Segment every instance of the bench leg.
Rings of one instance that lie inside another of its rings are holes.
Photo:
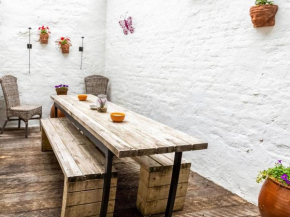
[[[171,217],[172,215],[173,210],[174,206],[177,189],[181,167],[182,156],[182,152],[176,152],[175,155],[174,163],[173,168],[171,182],[169,196],[166,209],[165,216],[166,217]]]
[[[138,210],[142,213],[143,216],[159,214],[160,213],[165,213],[168,201],[170,198],[170,201],[174,200],[173,211],[178,211],[183,209],[188,186],[188,183],[190,171],[190,164],[183,164],[179,173],[174,177],[179,176],[179,179],[176,192],[173,199],[169,197],[173,170],[173,166],[164,166],[157,168],[148,168],[141,165],[137,201],[136,205]]]
[[[42,152],[51,151],[52,151],[52,148],[45,132],[43,128],[41,128],[41,142]]]
[[[72,182],[69,182],[67,178],[65,178],[64,185],[63,197],[62,206],[61,217],[82,217],[93,216],[100,217],[101,202],[102,200],[103,183],[103,179]],[[112,186],[110,190],[110,199],[108,205],[108,213],[106,217],[113,216],[115,202],[116,190],[117,178],[112,178]]]

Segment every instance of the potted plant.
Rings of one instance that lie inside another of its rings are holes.
[[[252,22],[255,28],[259,27],[270,26],[274,26],[275,24],[275,16],[278,10],[278,5],[274,5],[274,3],[273,1],[265,0],[256,0],[255,4],[257,4],[255,6],[251,7],[250,11],[250,15],[252,20]]]
[[[57,93],[57,95],[67,95],[68,87],[70,86],[66,85],[61,85],[63,84],[55,86],[55,89]]]
[[[57,46],[59,46],[59,47],[62,51],[62,53],[69,53],[69,49],[71,45],[72,47],[71,41],[69,37],[62,37],[57,40],[56,41]]]
[[[262,217],[290,217],[290,168],[283,165],[281,160],[279,160],[274,167],[260,172],[257,178],[257,182],[259,183],[265,180],[260,192],[258,203],[260,212]]]
[[[50,34],[52,33],[49,31],[49,27],[45,27],[43,26],[38,28],[40,32],[40,43],[43,44],[48,44],[49,33]]]

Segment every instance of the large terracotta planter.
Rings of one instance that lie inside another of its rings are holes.
[[[68,44],[62,44],[61,47],[62,53],[69,53],[69,51],[70,45]]]
[[[66,89],[56,89],[57,95],[67,95],[68,90]],[[55,118],[55,109],[54,105],[52,105],[50,113],[50,118]],[[58,118],[65,117],[65,116],[58,108],[57,110],[57,116]]]
[[[259,199],[259,209],[262,217],[290,217],[290,187],[285,186],[269,178],[265,180],[265,181],[260,192]]]
[[[260,27],[270,26],[274,26],[275,24],[275,16],[278,10],[278,6],[276,5],[259,5],[251,7],[250,11],[250,15],[252,20],[252,22],[255,28]]]
[[[47,33],[42,34],[41,32],[40,37],[40,43],[43,44],[48,44],[48,42],[49,34]]]

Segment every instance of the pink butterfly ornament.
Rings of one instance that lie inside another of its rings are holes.
[[[119,23],[122,28],[125,35],[128,35],[128,32],[131,32],[132,35],[134,32],[134,27],[132,25],[132,18],[131,16],[126,19],[126,17],[120,16],[123,17],[123,20],[120,20]]]

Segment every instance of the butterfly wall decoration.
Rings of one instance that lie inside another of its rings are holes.
[[[130,15],[126,20],[126,14],[125,17],[123,16],[120,17],[123,18],[123,19],[119,21],[119,23],[122,28],[125,35],[127,35],[129,31],[130,32],[133,34],[134,33],[134,29],[132,25],[132,18]]]

